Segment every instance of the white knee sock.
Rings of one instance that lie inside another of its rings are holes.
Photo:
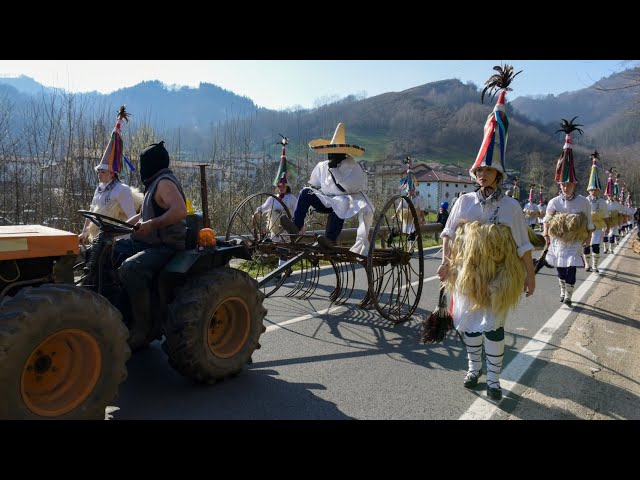
[[[493,341],[486,338],[484,344],[487,369],[486,380],[487,378],[487,387],[499,388],[499,378],[502,367],[504,352],[504,339],[499,341]]]
[[[476,374],[481,370],[482,364],[482,348],[484,336],[483,334],[472,337],[464,333],[463,337],[467,352],[468,360],[468,371]]]
[[[566,282],[563,280],[559,279],[560,292],[560,296],[563,297],[567,296],[566,295]]]
[[[569,300],[570,302],[574,289],[574,285],[566,284],[566,288],[565,301]]]

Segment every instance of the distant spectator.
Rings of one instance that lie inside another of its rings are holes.
[[[449,205],[447,201],[443,201],[440,205],[437,217],[437,223],[439,223],[443,225],[443,227],[446,223],[448,219],[449,215],[448,209]]]

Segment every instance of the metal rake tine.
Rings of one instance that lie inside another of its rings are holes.
[[[335,302],[338,306],[344,304],[351,295],[353,291],[355,282],[355,268],[352,262],[340,262],[339,266],[341,281],[341,292],[340,290],[341,298]],[[349,276],[351,270],[352,275],[351,282]]]
[[[340,271],[338,266],[334,260],[330,260],[330,263],[333,269],[335,276],[335,287],[329,296],[330,300],[335,301],[338,297],[341,290],[341,278]]]
[[[292,289],[285,295],[288,297],[295,297],[298,292],[299,292],[306,281],[307,271],[305,267],[306,260],[302,260],[304,261],[299,262],[300,269],[299,273],[299,277],[296,283]]]
[[[306,299],[312,296],[316,289],[317,288],[320,276],[319,273],[319,266],[311,264],[309,270],[310,272],[309,279],[307,282],[307,288],[297,297],[300,299]]]

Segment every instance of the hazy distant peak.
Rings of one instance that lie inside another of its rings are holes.
[[[54,90],[50,87],[43,86],[32,78],[24,75],[0,74],[0,84],[10,85],[20,92],[28,94],[37,94],[43,91],[49,91]]]

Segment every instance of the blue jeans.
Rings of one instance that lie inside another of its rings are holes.
[[[294,223],[301,229],[304,225],[304,221],[310,207],[313,207],[318,213],[329,214],[325,231],[325,236],[331,240],[336,241],[343,227],[344,219],[339,218],[334,212],[332,208],[326,207],[316,196],[313,189],[309,188],[305,188],[300,191],[293,219]]]

